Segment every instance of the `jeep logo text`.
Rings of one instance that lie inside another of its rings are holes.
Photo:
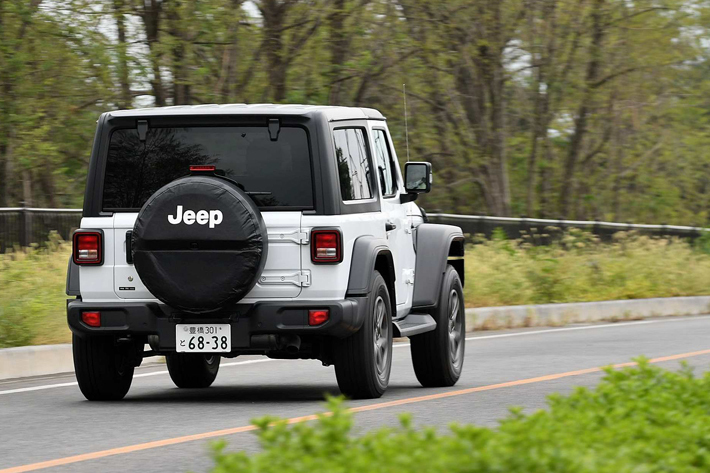
[[[209,228],[213,228],[218,225],[223,221],[223,213],[219,210],[200,210],[196,212],[192,210],[187,210],[183,212],[183,206],[178,204],[175,215],[168,215],[168,222],[173,225],[176,225],[183,222],[187,225],[191,225],[194,223],[201,225],[209,224]]]

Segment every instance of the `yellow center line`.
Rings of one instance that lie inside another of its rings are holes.
[[[244,426],[212,431],[126,446],[77,455],[46,461],[18,466],[0,470],[0,473],[20,473],[55,467],[118,455],[127,454],[162,447],[225,436],[257,430],[254,425]],[[480,392],[555,380],[570,377],[600,372],[604,368],[596,367],[506,382],[427,395],[371,404],[349,409],[353,413],[375,410]],[[710,354],[710,349],[650,359],[649,363],[659,363]],[[292,424],[310,421],[317,419],[316,414],[286,419],[287,423]],[[618,368],[634,366],[635,362],[613,364],[613,368]]]

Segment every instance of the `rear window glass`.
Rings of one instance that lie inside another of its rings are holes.
[[[141,142],[136,129],[115,130],[111,136],[104,183],[103,207],[104,211],[139,210],[147,199],[161,187],[178,178],[189,175],[189,165],[213,165],[231,179],[243,186],[259,207],[291,207],[306,209],[313,207],[311,164],[307,135],[305,129],[292,127],[282,127],[276,141],[271,141],[267,127],[178,127],[172,128],[153,128],[148,130],[145,143]]]

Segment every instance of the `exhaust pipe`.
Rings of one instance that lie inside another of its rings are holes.
[[[300,350],[301,340],[298,335],[289,335],[291,336],[286,336],[281,339],[285,347],[286,352],[290,354],[296,354]]]

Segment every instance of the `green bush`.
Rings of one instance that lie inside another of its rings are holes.
[[[65,343],[70,340],[70,332],[67,326],[65,306],[66,302],[65,286],[67,265],[71,250],[70,244],[63,242],[54,233],[43,247],[23,248],[0,256],[0,348],[34,344]]]
[[[710,471],[710,373],[697,379],[687,367],[679,372],[668,372],[640,360],[640,366],[619,371],[608,370],[605,379],[593,390],[579,388],[569,396],[554,395],[549,398],[548,409],[526,416],[515,410],[496,430],[468,425],[452,425],[448,432],[441,434],[432,428],[414,429],[410,416],[402,416],[399,428],[384,428],[357,436],[353,434],[353,416],[338,399],[329,399],[328,406],[333,415],[321,414],[316,422],[291,425],[268,417],[255,422],[263,452],[252,455],[226,452],[226,442],[217,442],[214,447],[215,473],[359,472],[448,472],[521,472],[597,472],[601,473],[702,472]]]
[[[675,238],[654,238],[626,232],[617,233],[611,243],[603,243],[593,234],[579,230],[572,229],[555,238],[554,244],[541,246],[535,244],[538,239],[547,238],[549,234],[531,234],[517,240],[506,240],[497,235],[489,241],[478,236],[473,239],[477,243],[466,248],[466,284],[464,291],[467,305],[473,307],[591,301],[703,295],[710,294],[710,250],[704,251],[703,242],[698,241],[694,244]],[[550,227],[549,232],[560,231]]]

